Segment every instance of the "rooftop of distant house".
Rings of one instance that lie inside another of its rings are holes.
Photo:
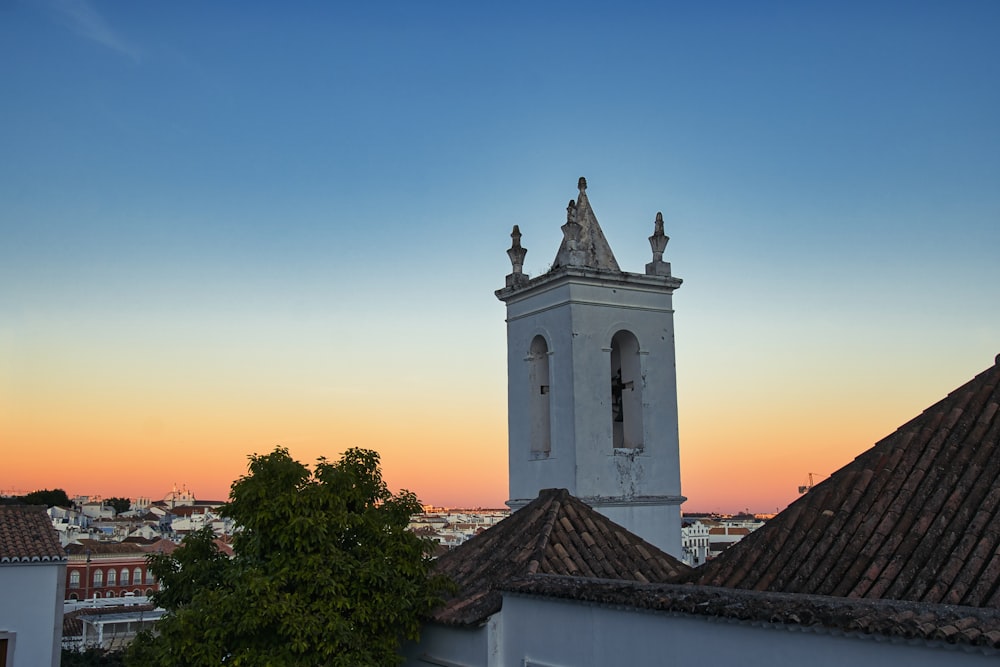
[[[64,561],[67,556],[61,546],[56,532],[44,506],[14,505],[0,505],[0,564]]]

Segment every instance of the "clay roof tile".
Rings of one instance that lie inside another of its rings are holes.
[[[450,577],[457,586],[458,591],[431,615],[434,620],[445,624],[476,625],[500,609],[502,599],[500,586],[519,577],[554,574],[587,576],[607,579],[658,582],[671,580],[691,570],[686,565],[614,523],[562,489],[546,489],[533,501],[504,520],[445,554],[435,564],[435,570]]]
[[[880,441],[812,489],[770,521],[690,576],[694,583],[765,591],[928,602],[1000,608],[1000,485],[1000,361]]]
[[[45,507],[26,505],[0,505],[0,565],[14,563],[66,561],[66,555],[60,544],[57,534],[48,515]]]

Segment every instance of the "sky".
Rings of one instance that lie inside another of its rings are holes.
[[[204,499],[225,499],[231,482],[246,472],[247,456],[283,446],[304,463],[357,446],[379,450],[386,481],[434,505],[498,507],[507,499],[505,312],[492,292],[505,284],[512,224],[521,226],[528,274],[544,273],[556,255],[567,203],[585,175],[591,204],[624,271],[643,272],[655,212],[662,210],[671,241],[664,256],[684,283],[674,296],[684,511],[776,511],[794,499],[811,472],[819,481],[993,363],[1000,348],[1000,8],[997,2],[508,2],[238,3],[5,0],[0,12],[0,492],[59,487],[72,494],[160,498],[176,484]]]

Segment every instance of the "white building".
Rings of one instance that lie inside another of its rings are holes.
[[[60,644],[62,629],[63,599],[65,594],[66,558],[55,530],[44,507],[34,506],[0,506],[0,665],[7,667],[58,667],[60,660]]]
[[[699,520],[685,521],[682,527],[682,542],[683,556],[682,561],[689,566],[696,567],[707,562],[709,554],[710,528],[707,524]]]
[[[564,488],[616,522],[673,555],[681,557],[680,477],[672,294],[681,284],[661,257],[667,242],[661,214],[657,214],[650,242],[654,256],[642,274],[621,271],[588,200],[585,179],[580,178],[578,199],[568,205],[563,240],[550,271],[531,280],[522,270],[525,253],[518,226],[514,226],[512,247],[508,252],[514,269],[496,296],[507,304],[509,469],[510,508],[523,507],[544,488]]]
[[[156,608],[143,597],[138,596],[134,598],[117,598],[110,600],[93,600],[77,606],[72,611],[67,606],[62,643],[63,648],[74,651],[82,651],[86,649],[120,650],[128,646],[139,632],[146,630],[152,630],[155,624],[166,612],[163,608]],[[107,602],[115,604],[101,604]]]

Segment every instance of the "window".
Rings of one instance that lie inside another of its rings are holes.
[[[532,340],[528,356],[529,370],[529,403],[531,433],[530,437],[532,458],[545,458],[549,456],[551,449],[550,375],[548,346],[545,339],[539,335]]]
[[[126,568],[122,568],[120,574],[120,579],[119,584],[122,586],[129,586],[129,570]]]
[[[117,572],[113,569],[109,569],[107,575],[107,586],[117,586]]]
[[[9,632],[0,632],[0,667],[6,667],[13,665],[14,651],[14,634]]]
[[[154,580],[153,573],[147,569],[145,576],[145,584],[150,585],[154,583]]]
[[[93,580],[93,587],[99,587],[103,586],[103,571],[99,569],[94,571]]]
[[[69,582],[70,588],[78,588],[80,585],[80,574],[79,570],[73,570],[70,573]]]
[[[141,569],[137,566],[133,571],[133,577],[132,582],[134,585],[138,585],[142,583],[141,574]]]
[[[611,348],[611,412],[613,443],[613,448],[628,448],[641,449],[643,445],[642,406],[642,379],[638,341],[631,332],[621,330],[613,336]]]

